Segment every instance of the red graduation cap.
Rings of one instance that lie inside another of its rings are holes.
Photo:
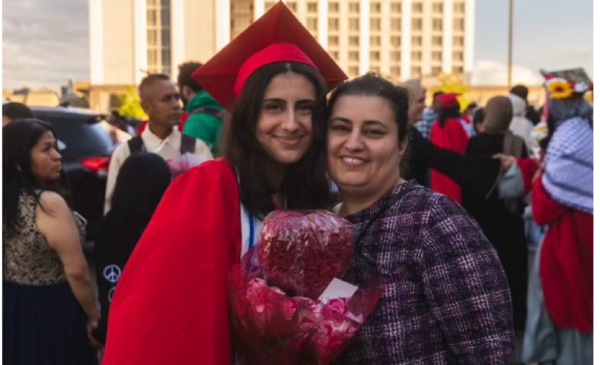
[[[224,107],[230,107],[240,93],[246,81],[254,71],[265,65],[284,61],[303,63],[317,68],[331,91],[341,82],[347,79],[346,75],[329,55],[317,42],[309,32],[296,18],[283,2],[278,2],[259,19],[253,23],[207,62],[193,73],[192,77]]]
[[[462,94],[456,93],[445,93],[441,95],[436,98],[442,102],[442,108],[450,108],[459,105],[459,102],[457,98]]]

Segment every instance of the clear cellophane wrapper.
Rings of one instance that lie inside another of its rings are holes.
[[[343,276],[349,266],[352,253],[352,228],[350,223],[325,211],[296,212],[292,211],[277,211],[266,217],[262,231],[260,243],[245,254],[240,263],[232,268],[229,286],[230,310],[234,341],[238,365],[325,365],[330,363],[346,349],[376,304],[382,292],[378,283],[361,288],[352,297],[331,299],[324,303],[318,298],[334,278]]]

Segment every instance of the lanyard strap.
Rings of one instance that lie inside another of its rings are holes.
[[[248,248],[250,251],[255,244],[254,240],[255,230],[255,224],[254,217],[253,213],[250,211],[248,212],[249,226],[249,244]]]

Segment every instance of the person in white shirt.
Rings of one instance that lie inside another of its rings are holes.
[[[182,112],[182,107],[180,101],[180,96],[174,84],[167,75],[159,74],[151,74],[142,80],[139,89],[142,107],[149,118],[148,126],[141,135],[132,139],[116,148],[112,155],[108,173],[105,200],[105,214],[110,210],[110,203],[120,167],[131,153],[144,151],[156,153],[162,157],[168,162],[177,158],[186,153],[194,154],[201,160],[213,160],[210,150],[203,141],[182,135],[176,128],[180,121]]]

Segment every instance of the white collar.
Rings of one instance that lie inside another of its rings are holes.
[[[163,147],[161,146],[168,144],[173,147],[177,147],[180,142],[181,138],[181,134],[178,130],[176,126],[173,127],[172,133],[163,140],[161,139],[152,132],[148,126],[142,133],[142,138],[146,147],[148,151],[154,152],[158,152],[157,148],[158,149]]]

